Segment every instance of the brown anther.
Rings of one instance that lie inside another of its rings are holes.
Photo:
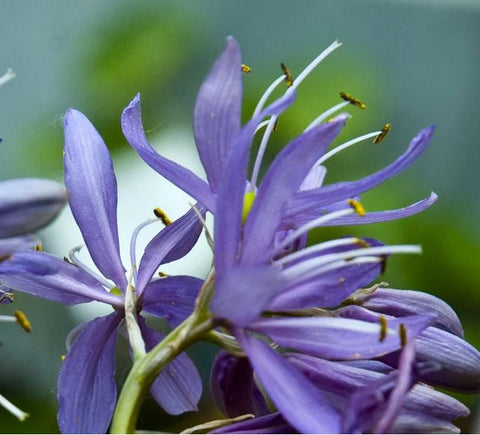
[[[379,318],[380,327],[380,331],[379,342],[380,342],[384,341],[387,335],[388,326],[387,323],[387,319],[383,316],[381,315]]]
[[[15,319],[20,326],[20,327],[27,332],[31,332],[31,325],[28,319],[25,314],[21,311],[18,310],[14,312]]]
[[[387,262],[388,256],[386,255],[381,255],[381,267],[380,274],[382,274],[383,275],[386,271],[387,266]]]
[[[388,124],[385,124],[380,133],[374,138],[373,143],[376,144],[377,144],[383,141],[391,129],[391,124],[387,123]]]
[[[348,199],[347,202],[353,209],[357,214],[361,216],[365,216],[366,212],[363,206],[358,200],[352,199]]]
[[[355,243],[359,245],[359,246],[363,248],[367,248],[371,245],[364,240],[360,238],[357,238],[356,242]]]
[[[272,131],[275,132],[277,132],[278,126],[278,118],[277,118],[274,123]]]
[[[43,247],[42,244],[37,244],[39,245],[36,245],[34,249],[36,250],[34,251],[43,251]]]
[[[407,331],[405,326],[402,322],[399,326],[399,331],[401,346],[404,347],[407,343]]]
[[[249,65],[244,64],[243,63],[241,67],[242,71],[242,72],[247,74],[251,72],[252,71],[251,67],[247,66]]]
[[[161,208],[158,207],[153,210],[153,211],[156,217],[160,219],[165,226],[167,226],[171,224],[172,222],[168,216],[166,214]]]
[[[366,109],[366,104],[364,103],[360,100],[354,97],[347,93],[342,91],[342,92],[339,93],[341,98],[353,105],[361,109]]]
[[[159,271],[158,274],[160,277],[167,277],[170,276],[166,273]]]
[[[290,71],[286,65],[286,64],[282,62],[280,65],[281,65],[281,68],[285,76],[285,82],[287,86],[288,87],[292,86],[293,82],[293,76],[292,76]]]

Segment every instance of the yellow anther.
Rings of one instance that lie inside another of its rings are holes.
[[[161,208],[157,207],[153,211],[156,217],[160,219],[165,226],[167,226],[171,224],[172,222],[171,220]]]
[[[360,238],[356,238],[358,239],[354,242],[359,245],[363,248],[367,248],[371,245],[364,240]]]
[[[380,331],[379,342],[380,342],[384,341],[387,335],[388,326],[387,324],[387,320],[384,316],[380,316],[379,319],[380,327]]]
[[[401,344],[402,348],[403,347],[407,344],[407,333],[405,325],[402,322],[399,326],[399,332]]]
[[[281,65],[281,68],[285,76],[285,82],[287,86],[288,87],[292,86],[293,82],[293,76],[292,76],[290,71],[286,65],[286,64],[282,62],[280,65]]]
[[[43,251],[43,247],[42,244],[39,244],[35,246],[35,250],[38,251]]]
[[[352,199],[348,199],[347,202],[353,209],[357,214],[361,216],[365,216],[366,212],[363,206],[358,200]]]
[[[166,273],[159,271],[158,274],[160,277],[167,277],[170,276]]]
[[[340,97],[351,104],[362,109],[366,109],[366,104],[364,103],[360,100],[356,98],[347,93],[342,91],[341,93],[340,91]]]
[[[60,358],[62,361],[65,361],[66,357],[66,355],[61,355]]]
[[[251,67],[247,66],[249,65],[243,64],[242,64],[241,68],[243,73],[247,73],[247,74],[251,72],[252,71]]]
[[[31,325],[28,319],[25,314],[21,311],[16,310],[14,313],[15,318],[20,327],[27,332],[31,332]]]
[[[242,223],[246,223],[245,222],[252,207],[255,199],[255,192],[250,192],[250,191],[245,194],[244,198],[242,214]]]
[[[376,144],[377,144],[383,141],[391,129],[391,124],[387,123],[388,124],[385,124],[380,133],[374,138],[373,143]]]

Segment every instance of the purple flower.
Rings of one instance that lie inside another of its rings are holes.
[[[131,282],[125,277],[125,270],[120,258],[117,224],[117,186],[111,158],[102,138],[84,115],[72,108],[65,116],[65,181],[69,194],[71,209],[91,256],[101,275],[90,270],[77,259],[76,250],[72,250],[71,263],[42,252],[18,253],[0,264],[0,278],[10,287],[38,296],[70,305],[84,302],[97,301],[111,305],[114,311],[110,314],[82,324],[70,333],[69,348],[58,378],[58,423],[62,432],[77,433],[99,433],[107,431],[116,401],[116,388],[114,380],[114,354],[117,331],[124,319],[125,295]],[[193,209],[169,225],[149,242],[137,269],[135,255],[136,234],[145,224],[140,225],[132,237],[131,258],[135,288],[133,295],[136,312],[143,311],[166,318],[168,324],[174,327],[183,321],[192,311],[196,295],[202,283],[200,279],[187,276],[175,276],[151,280],[159,265],[173,261],[184,256],[196,242],[203,228]],[[186,354],[181,354],[167,366],[154,382],[151,388],[152,395],[167,412],[176,414],[195,409],[201,393],[201,381],[195,367]],[[147,327],[143,318],[138,314],[138,322],[147,352],[162,339],[161,335]],[[197,209],[203,214],[202,206]]]

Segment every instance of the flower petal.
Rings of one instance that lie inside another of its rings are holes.
[[[189,170],[159,155],[150,144],[147,139],[144,132],[141,115],[141,109],[140,96],[138,93],[135,97],[125,109],[122,114],[122,130],[124,135],[130,144],[147,164],[157,172],[197,200],[213,213],[215,210],[215,197],[207,183],[199,177]]]
[[[444,301],[430,294],[423,292],[411,290],[403,290],[378,288],[373,291],[360,291],[351,298],[353,302],[373,311],[397,317],[427,313],[435,313],[437,317],[432,326],[445,330],[463,338],[463,329],[458,317],[452,308]]]
[[[356,359],[375,358],[402,348],[400,325],[403,324],[409,339],[416,336],[428,326],[434,319],[434,315],[419,315],[387,320],[387,329],[383,328],[380,322],[374,323],[344,318],[321,317],[301,318],[274,318],[258,320],[249,325],[249,329],[267,335],[276,343],[282,346],[317,356],[330,359]]]
[[[284,219],[295,221],[297,215],[309,210],[315,209],[319,209],[331,203],[350,198],[361,193],[371,189],[408,168],[425,150],[428,146],[433,136],[434,126],[430,126],[419,133],[410,143],[406,152],[390,165],[375,173],[362,179],[352,182],[343,182],[305,191],[298,192],[292,200],[288,204]]]
[[[241,265],[232,268],[224,273],[218,273],[216,277],[216,291],[211,306],[212,311],[218,318],[227,319],[237,326],[241,327],[245,326],[258,317],[273,297],[282,290],[284,283],[281,270],[271,265]]]
[[[35,231],[47,225],[60,213],[67,201],[67,194],[64,186],[56,182],[50,180],[33,178],[23,178],[19,179],[13,179],[0,182],[0,238],[11,237]]]
[[[34,251],[30,253],[20,253],[13,255],[10,259],[0,262],[0,278],[2,283],[13,289],[44,298],[70,305],[95,300],[122,308],[123,304],[122,299],[118,296],[108,293],[96,279],[77,267],[46,253]]]
[[[180,218],[173,222],[162,230],[159,234],[152,239],[146,247],[139,266],[136,286],[137,292],[141,295],[148,283],[159,266],[178,259],[184,256],[190,251],[197,241],[203,229],[203,226],[193,208]],[[198,211],[204,215],[205,211],[198,203],[195,207]]]
[[[0,256],[2,256],[13,253],[18,252],[35,249],[37,246],[41,246],[41,240],[33,234],[26,234],[26,235],[8,238],[0,239]]]
[[[219,185],[223,180],[223,173],[227,164],[229,152],[233,143],[233,139],[240,130],[241,122],[241,104],[243,91],[240,48],[234,37],[228,37],[225,50],[216,62],[200,89],[195,106],[194,117],[194,130],[195,140],[200,158],[205,169],[211,189],[216,193]]]
[[[117,221],[117,185],[110,154],[101,137],[89,120],[80,111],[69,109],[64,118],[65,140],[64,154],[65,182],[69,192],[71,210],[78,225],[94,262],[105,277],[113,280],[123,291],[126,287],[125,271],[121,262],[119,248]]]
[[[162,370],[153,383],[150,390],[154,398],[165,411],[172,415],[177,415],[189,411],[195,411],[202,392],[202,384],[201,379],[195,366],[186,353],[181,353]],[[147,352],[155,346],[164,338],[161,334],[147,327],[143,318],[139,317],[139,324],[146,346]]]
[[[298,430],[305,433],[338,433],[340,429],[340,417],[331,406],[326,398],[296,367],[264,343],[240,332],[237,336],[239,341],[249,358],[259,379],[283,417]]]
[[[203,281],[197,278],[186,276],[171,276],[155,280],[149,283],[143,295],[143,301],[142,306],[145,311],[159,317],[166,317],[167,323],[172,327],[176,327],[186,319],[193,312],[195,301]]]
[[[339,133],[345,124],[346,116],[341,116],[329,123],[322,124],[305,132],[295,139],[278,154],[261,183],[251,210],[245,223],[241,257],[242,261],[251,263],[267,261],[272,257],[274,245],[275,235],[281,222],[282,212],[285,205],[294,193],[298,191],[308,172],[329,146]]]
[[[252,414],[256,416],[268,414],[269,412],[268,407],[260,391],[256,385],[253,376],[253,370],[247,358],[239,358],[229,354],[222,350],[215,359],[211,374],[211,390],[216,403],[220,410],[228,417],[235,417],[246,414]]]
[[[97,318],[87,323],[80,333],[67,354],[59,374],[57,399],[59,403],[58,420],[59,427],[62,433],[105,433],[109,425],[115,406],[117,393],[114,377],[114,354],[117,328],[122,318],[121,314],[115,312],[107,316]]]
[[[277,412],[256,418],[251,419],[228,425],[212,431],[213,434],[224,433],[237,433],[241,434],[248,433],[271,434],[283,434],[296,433],[295,429],[293,429],[289,423],[287,423],[281,414]]]

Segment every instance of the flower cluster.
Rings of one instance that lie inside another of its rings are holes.
[[[102,138],[84,115],[71,108],[65,116],[65,180],[70,206],[99,275],[81,262],[73,249],[67,262],[42,252],[20,252],[0,263],[0,280],[11,288],[70,305],[96,300],[112,306],[114,312],[81,325],[70,334],[67,353],[58,380],[58,422],[62,432],[106,432],[113,416],[112,431],[133,430],[142,394],[148,386],[155,400],[171,415],[195,409],[201,394],[201,378],[183,350],[196,339],[210,339],[223,347],[212,368],[211,385],[215,401],[228,419],[203,426],[220,432],[303,432],[310,433],[457,432],[453,420],[470,412],[461,402],[431,387],[471,393],[480,391],[480,353],[464,340],[462,325],[453,310],[443,301],[424,292],[389,289],[379,281],[389,254],[420,253],[417,245],[388,246],[376,240],[349,236],[307,246],[309,230],[323,226],[365,224],[403,218],[425,210],[438,199],[434,193],[404,208],[366,213],[358,196],[408,168],[428,147],[435,127],[427,127],[414,137],[403,154],[385,168],[360,180],[325,185],[325,162],[334,155],[365,140],[383,141],[391,125],[329,149],[350,116],[339,112],[349,104],[364,108],[364,103],[342,91],[343,101],[321,114],[278,153],[260,181],[259,175],[265,149],[279,117],[295,101],[297,88],[318,64],[342,44],[335,41],[295,78],[282,63],[282,74],[264,92],[249,122],[241,126],[243,75],[249,68],[242,64],[239,45],[230,37],[227,44],[199,91],[194,113],[194,137],[208,181],[157,153],[148,141],[142,125],[140,98],[138,94],[122,113],[121,124],[126,139],[148,165],[198,201],[188,213],[172,223],[159,208],[156,217],[140,224],[133,233],[130,249],[131,264],[127,272],[121,261],[116,217],[117,189],[112,161]],[[189,276],[155,277],[158,266],[182,258],[195,245],[204,227],[206,212],[213,214],[213,268],[205,280]],[[114,378],[114,353],[117,330],[128,339],[134,366],[118,401]],[[135,253],[137,234],[144,226],[160,220],[166,225],[147,245],[137,268]],[[146,326],[145,314],[165,318],[173,331],[166,337]],[[252,172],[248,173],[253,136],[264,130]],[[283,96],[267,104],[275,89],[284,82],[288,85]]]

